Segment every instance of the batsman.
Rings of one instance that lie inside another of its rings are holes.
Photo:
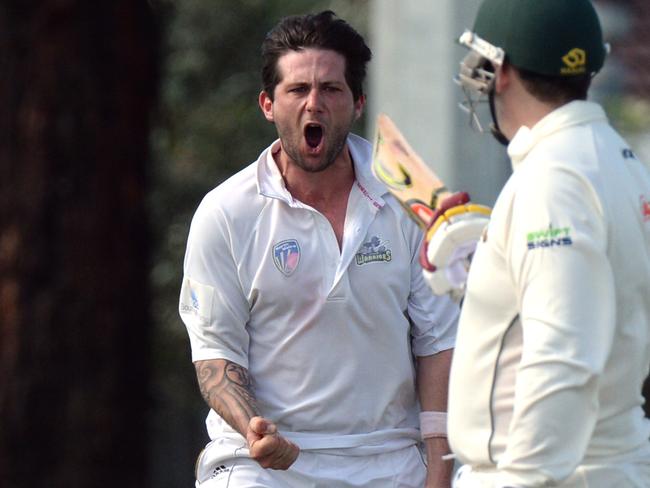
[[[601,105],[587,100],[591,81],[603,66],[607,51],[596,11],[589,0],[483,0],[472,28],[461,34],[459,41],[468,51],[460,66],[458,81],[466,97],[466,107],[475,122],[477,104],[488,102],[492,118],[491,131],[499,142],[506,144],[513,172],[498,196],[485,231],[479,237],[468,274],[450,378],[448,425],[450,447],[461,465],[454,482],[456,488],[524,488],[554,486],[565,488],[646,488],[650,486],[650,422],[643,416],[641,387],[650,365],[650,172],[610,125]],[[428,244],[427,255],[435,254],[437,245]]]
[[[446,427],[447,383],[459,309],[447,296],[433,296],[424,280],[417,260],[423,234],[404,213],[395,199],[371,175],[372,144],[351,132],[354,123],[362,114],[366,100],[363,85],[371,52],[361,35],[331,11],[282,18],[262,41],[262,88],[258,100],[263,117],[275,126],[278,139],[269,143],[256,160],[207,193],[195,212],[188,237],[179,312],[186,326],[200,390],[210,409],[205,423],[211,440],[196,462],[196,488],[450,488],[452,463],[442,457],[447,454]]]

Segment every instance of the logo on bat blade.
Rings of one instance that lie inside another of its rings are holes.
[[[401,175],[398,177],[393,176],[386,168],[382,166],[379,159],[376,159],[376,163],[374,166],[376,173],[380,180],[390,187],[399,190],[403,190],[412,186],[412,180],[410,175],[399,162],[397,163],[398,169]]]
[[[377,142],[375,148],[372,167],[373,171],[377,177],[388,186],[396,190],[403,190],[412,186],[412,180],[410,174],[401,163],[397,162],[395,163],[400,174],[396,176],[391,173],[382,163],[380,156],[379,157],[380,148],[385,142],[380,132],[377,135]],[[405,154],[408,154],[404,147],[396,141],[392,145]]]
[[[275,265],[278,269],[281,272],[286,276],[290,276],[296,269],[300,261],[300,247],[296,239],[289,239],[280,242],[273,247],[273,260]]]

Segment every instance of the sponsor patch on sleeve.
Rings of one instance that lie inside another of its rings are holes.
[[[573,242],[571,234],[572,232],[570,227],[555,227],[551,224],[549,224],[548,228],[536,231],[527,232],[527,246],[528,250],[532,250],[542,248],[548,248],[564,246],[569,246],[573,244]]]
[[[179,309],[181,314],[190,314],[195,316],[204,322],[209,323],[212,307],[213,291],[213,287],[198,282],[189,278],[185,277],[182,284]]]

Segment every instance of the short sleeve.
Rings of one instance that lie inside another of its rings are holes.
[[[184,274],[180,297],[179,312],[189,334],[193,361],[211,359],[227,359],[248,368],[248,351],[249,339],[246,327],[249,317],[249,305],[242,288],[233,256],[228,222],[217,207],[211,205],[207,197],[198,208],[192,220],[187,245],[184,263]]]
[[[413,252],[411,259],[411,289],[408,302],[408,313],[412,326],[412,348],[414,356],[426,356],[435,354],[454,347],[460,310],[458,304],[447,295],[442,296],[434,295],[424,279],[418,257],[424,234],[413,224],[414,229],[411,239]]]

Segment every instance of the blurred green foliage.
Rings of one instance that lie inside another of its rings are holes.
[[[152,436],[151,485],[159,488],[193,486],[193,462],[207,440],[203,420],[208,410],[200,396],[194,375],[186,332],[177,312],[185,245],[192,214],[203,196],[222,181],[257,158],[258,154],[276,138],[274,127],[263,118],[257,103],[260,87],[260,46],[265,35],[282,16],[331,9],[365,35],[367,31],[367,0],[328,1],[318,0],[151,0],[163,28],[163,65],[160,101],[151,138],[154,160],[151,170],[151,188],[149,202],[155,248],[151,271],[154,329],[152,340],[153,362],[151,429]]]
[[[613,122],[620,131],[626,134],[633,134],[647,131],[650,126],[650,101],[646,99],[629,95],[611,96],[605,103],[606,110]]]
[[[628,93],[621,92],[617,93],[611,93],[603,102],[605,109],[612,124],[625,138],[640,160],[650,167],[650,101],[637,95],[633,95]]]

